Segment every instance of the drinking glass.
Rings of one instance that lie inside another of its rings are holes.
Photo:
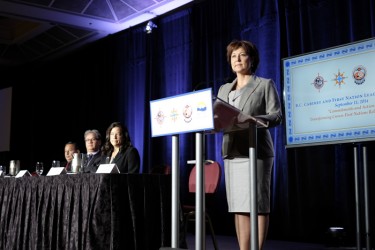
[[[54,160],[52,162],[52,167],[60,167],[60,161]]]
[[[43,162],[37,162],[36,165],[36,174],[37,172],[38,176],[41,176],[43,172],[44,168],[43,167]]]
[[[6,175],[6,167],[1,165],[0,166],[0,171],[4,172],[3,173],[3,175]]]
[[[83,153],[81,153],[81,161],[80,172],[83,172],[84,170],[84,169],[88,163],[88,161],[87,154]]]
[[[105,160],[105,164],[110,164],[111,158],[112,157],[107,156]]]

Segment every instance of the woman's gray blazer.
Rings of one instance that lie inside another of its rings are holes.
[[[272,79],[267,79],[253,75],[246,86],[244,86],[244,92],[242,93],[240,103],[238,108],[245,114],[262,119],[269,122],[269,127],[273,127],[282,123],[282,114],[280,101],[275,84]],[[233,132],[227,132],[223,134],[222,154],[223,158],[244,157],[248,157],[249,153],[249,137],[247,129]],[[257,131],[257,147],[256,149],[258,158],[274,157],[274,151],[272,139],[268,129],[258,128]],[[236,78],[233,82],[222,85],[218,92],[218,97],[226,102],[229,102],[229,93],[234,87],[237,81]]]

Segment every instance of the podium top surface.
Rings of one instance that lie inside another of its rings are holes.
[[[242,113],[240,110],[221,99],[215,96],[213,105],[214,119],[214,128],[215,132],[221,131],[225,132],[229,132],[233,131],[246,129],[249,128],[250,124],[254,124],[258,128],[268,128],[268,122],[262,119],[258,118]]]

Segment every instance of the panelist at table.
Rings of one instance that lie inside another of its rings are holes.
[[[79,147],[77,143],[72,141],[70,141],[66,143],[64,149],[64,156],[66,161],[64,162],[62,162],[61,167],[65,167],[65,168],[67,172],[71,172],[71,170],[73,158],[74,153],[80,153]]]
[[[128,130],[126,126],[119,122],[114,122],[106,129],[106,135],[105,142],[102,148],[102,164],[109,163],[116,164],[118,168],[121,173],[139,173],[140,169],[140,158],[138,150],[133,146],[130,137]]]
[[[84,134],[84,138],[87,158],[86,159],[84,163],[83,161],[83,167],[82,172],[87,173],[95,173],[101,162],[102,157],[101,148],[101,135],[99,131],[95,129],[91,129],[93,130],[86,130]]]

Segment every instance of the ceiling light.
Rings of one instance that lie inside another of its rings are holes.
[[[155,24],[151,21],[150,21],[146,24],[145,31],[147,34],[153,33],[152,32],[153,28],[157,28],[157,25]]]

